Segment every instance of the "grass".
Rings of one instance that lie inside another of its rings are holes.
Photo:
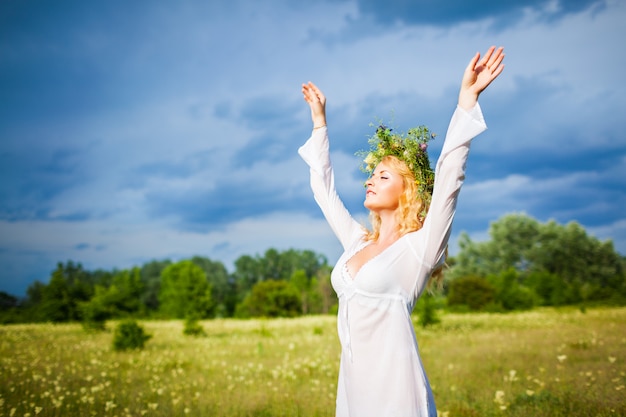
[[[0,326],[0,416],[333,416],[339,353],[335,317],[315,316],[295,319],[251,320],[216,320],[200,322],[207,335],[203,337],[183,336],[183,321],[147,321],[141,323],[152,336],[142,351],[115,352],[112,347],[113,332],[85,333],[79,324],[46,324]],[[441,324],[425,329],[416,326],[421,355],[433,388],[440,416],[555,416],[626,416],[626,308],[609,309],[588,309],[586,313],[571,309],[544,309],[512,314],[441,314]]]

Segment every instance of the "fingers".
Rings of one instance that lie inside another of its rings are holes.
[[[496,51],[495,46],[491,46],[481,62],[483,66],[492,70],[492,71],[496,69],[500,64],[504,58],[503,47],[499,47]]]
[[[503,48],[501,46],[494,57],[495,59],[489,64],[490,68],[494,68],[494,67],[498,68],[503,67],[502,62],[505,56],[503,52]]]
[[[504,64],[502,64],[505,55],[503,52],[503,47],[500,47],[493,55],[489,60],[486,65],[486,67],[490,73],[490,77],[491,81],[498,77],[504,68]]]
[[[470,61],[467,67],[467,70],[474,71],[475,68],[480,57],[480,53],[477,52],[474,56]]]
[[[323,98],[324,96],[320,89],[319,89],[314,83],[310,82],[308,84],[318,97]]]
[[[496,49],[496,46],[491,46],[486,52],[484,56],[477,62],[475,67],[471,69],[477,74],[482,73],[487,75],[487,82],[481,89],[481,91],[500,75],[504,68],[503,61],[505,55],[503,46]],[[472,62],[476,62],[475,58]]]
[[[504,68],[504,64],[501,64],[499,63],[495,70],[492,73],[492,79],[494,79],[500,75]],[[501,60],[500,61],[501,63]]]
[[[495,49],[495,46],[491,46],[484,55],[482,60],[480,61],[480,65],[485,66],[485,67],[488,66],[489,61],[492,57],[493,53]]]
[[[477,64],[471,69],[479,69],[479,67],[487,68],[492,72],[496,70],[499,66],[504,58],[503,47],[499,47],[496,51],[496,46],[491,46]],[[478,60],[472,60],[473,64]]]
[[[302,91],[304,98],[308,103],[318,102],[324,104],[326,99],[324,95],[320,89],[316,85],[309,81],[310,82],[302,84]]]
[[[311,92],[322,101],[326,98],[325,97],[321,90],[313,83],[309,81],[307,85]]]
[[[302,84],[302,91],[304,99],[309,103],[312,103],[314,99],[318,98],[317,97],[310,86],[309,84]]]
[[[302,89],[301,89],[303,96],[304,100],[308,103],[312,102],[311,101],[310,95],[310,91],[307,85],[306,84],[302,84]]]

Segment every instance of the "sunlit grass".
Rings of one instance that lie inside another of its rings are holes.
[[[153,335],[142,351],[115,352],[112,347],[112,331],[101,333],[85,333],[79,324],[53,325],[14,325],[0,327],[0,416],[333,416],[339,353],[335,318],[329,315],[295,319],[203,321],[206,337],[183,336],[183,322],[141,322],[147,332]],[[426,330],[416,327],[422,356],[441,416],[626,416],[626,309],[590,309],[584,314],[577,310],[541,310],[511,314],[441,315],[442,323]]]

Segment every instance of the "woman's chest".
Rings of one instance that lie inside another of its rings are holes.
[[[346,251],[339,259],[332,273],[332,284],[339,295],[345,287],[351,287],[372,294],[389,294],[406,296],[412,291],[416,278],[418,263],[415,256],[405,241],[399,240],[393,245],[381,252],[369,257],[362,261],[356,270],[350,270],[349,261],[353,260],[355,255],[367,254],[364,248]]]

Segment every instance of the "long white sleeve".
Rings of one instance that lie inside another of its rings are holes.
[[[470,147],[471,140],[487,128],[484,119],[480,106],[476,104],[469,112],[457,106],[449,125],[441,154],[436,164],[434,189],[429,210],[422,229],[413,235],[411,241],[416,247],[418,253],[422,253],[422,262],[433,268],[444,260],[444,254],[450,235],[458,197],[460,190],[465,178],[465,169]]]
[[[315,129],[305,144],[299,148],[298,152],[310,168],[310,182],[314,197],[333,231],[340,241],[345,250],[356,239],[363,235],[365,229],[353,219],[336,192],[333,171],[330,159],[327,127]]]

